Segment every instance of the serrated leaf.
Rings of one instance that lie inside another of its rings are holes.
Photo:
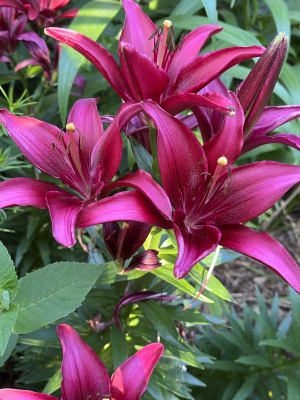
[[[94,40],[97,40],[100,35],[114,16],[115,16],[121,7],[119,2],[112,0],[93,0],[84,5],[73,20],[69,27],[71,29],[81,33],[89,37]],[[58,103],[62,121],[65,125],[67,108],[70,94],[74,79],[80,67],[86,59],[80,54],[66,45],[64,45],[59,58],[58,79]]]
[[[98,278],[103,269],[98,265],[83,263],[62,262],[51,264],[43,268],[28,274],[19,281],[19,289],[15,298],[15,303],[19,304],[19,311],[14,330],[15,333],[28,333],[40,328],[47,324],[52,323],[73,311],[80,305]]]
[[[8,311],[4,311],[0,313],[0,356],[3,356],[7,346],[14,327],[17,317],[18,312],[18,308],[15,304],[11,304]]]
[[[16,293],[18,289],[18,278],[15,269],[14,264],[8,252],[2,242],[0,242],[0,301],[4,290],[9,296],[9,301],[13,298]],[[1,306],[2,300],[0,303],[0,312],[1,310]],[[7,296],[4,291],[4,297]]]
[[[113,364],[114,370],[116,370],[128,357],[128,347],[127,345],[125,332],[120,330],[115,324],[113,324],[110,331],[110,335],[112,348]]]

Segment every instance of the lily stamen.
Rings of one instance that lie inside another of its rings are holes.
[[[212,191],[221,173],[225,166],[227,166],[228,162],[227,158],[224,156],[220,156],[217,161],[217,165],[213,176],[212,179],[212,181],[208,192],[206,198],[208,198]]]
[[[120,238],[118,248],[116,260],[116,263],[119,265],[123,264],[122,263],[121,254],[123,246],[123,245],[127,231],[128,227],[129,229],[129,225],[127,222],[123,222],[122,227],[120,234]]]
[[[162,37],[159,44],[159,48],[158,53],[159,51],[158,62],[158,66],[160,67],[162,66],[165,55],[167,48],[167,40],[169,31],[172,26],[172,22],[169,20],[165,20],[163,23],[163,32]]]

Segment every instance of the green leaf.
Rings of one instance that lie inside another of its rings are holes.
[[[300,351],[299,347],[297,347],[295,343],[294,343],[290,340],[286,338],[282,338],[284,339],[269,339],[263,340],[259,342],[259,345],[264,346],[270,346],[284,349],[284,350],[296,355],[300,356]]]
[[[210,291],[219,297],[225,300],[229,301],[233,301],[232,297],[228,291],[216,277],[212,275],[210,277],[206,286],[206,290]],[[201,287],[204,282],[208,272],[202,265],[198,264],[193,267],[193,269],[189,274]]]
[[[112,0],[93,0],[84,5],[73,20],[69,27],[71,29],[81,33],[89,37],[94,40],[97,40],[98,38],[114,16],[115,16],[120,9],[121,6],[119,2]],[[85,59],[82,55],[65,45],[62,50],[59,58],[58,79],[58,100],[59,108],[63,125],[65,124],[69,97],[74,79],[81,65],[84,63]]]
[[[61,385],[62,378],[61,373],[61,369],[59,368],[52,376],[44,387],[42,392],[47,394],[51,394],[55,392],[56,390],[60,389]]]
[[[6,361],[10,356],[17,343],[18,339],[18,335],[12,334],[11,334],[9,338],[8,343],[6,347],[6,349],[4,353],[0,358],[0,367],[2,367]]]
[[[251,355],[247,356],[244,356],[240,357],[237,359],[235,361],[242,364],[254,366],[263,367],[271,367],[271,365],[267,359],[262,355]]]
[[[203,4],[201,4],[201,1],[197,0],[181,0],[172,11],[171,16],[179,15],[183,14],[188,15],[192,15],[203,8]]]
[[[230,25],[220,21],[218,21],[218,25],[223,26],[223,31],[217,34],[216,38],[236,46],[246,46],[261,45],[257,38],[251,33],[236,27]],[[177,16],[172,17],[172,20],[174,27],[190,30],[196,29],[200,25],[210,24],[211,22],[209,18],[198,16],[175,15]]]
[[[151,271],[151,273],[171,284],[183,292],[188,294],[193,297],[197,297],[198,293],[193,286],[188,283],[185,279],[176,279],[173,274],[173,265],[169,264],[166,264],[161,267]],[[199,298],[199,300],[209,303],[213,303],[214,302],[206,297],[207,296],[202,295]]]
[[[139,306],[142,310],[145,317],[147,317],[154,327],[157,330],[161,337],[169,343],[173,345],[180,350],[187,350],[183,343],[176,329],[174,322],[170,317],[167,311],[161,306],[157,303],[153,301],[149,301],[146,303],[139,303]]]
[[[0,312],[5,309],[9,309],[9,305],[10,301],[15,295],[17,291],[18,285],[18,279],[16,274],[14,265],[10,256],[7,250],[4,245],[0,241]]]
[[[132,145],[132,149],[139,169],[145,170],[147,172],[151,173],[152,169],[152,165],[153,159],[152,157],[144,147],[138,141],[133,138],[135,137],[130,137],[130,141]]]
[[[287,390],[288,400],[295,400],[299,399],[300,388],[300,384],[299,377],[294,373],[295,374],[291,373],[287,376]]]
[[[20,306],[19,311],[14,331],[16,333],[28,333],[40,328],[65,316],[76,309],[82,302],[99,276],[101,272],[100,266],[86,263],[64,262],[51,264],[43,268],[28,274],[19,281],[19,289],[15,298],[15,302]]]
[[[15,304],[11,304],[9,309],[8,311],[4,311],[0,313],[0,356],[3,356],[7,346],[14,327],[17,317],[18,312],[18,308]]]
[[[113,364],[114,370],[116,370],[128,357],[128,347],[127,345],[125,332],[121,331],[115,324],[113,324],[110,331],[110,335],[112,348]]]
[[[269,9],[274,19],[277,30],[278,33],[283,32],[290,38],[291,33],[291,29],[290,22],[288,6],[284,0],[264,0],[264,1]]]
[[[216,23],[218,19],[218,15],[216,7],[216,0],[202,0],[207,16],[212,23]]]
[[[251,394],[255,387],[258,377],[255,375],[251,375],[246,378],[246,379],[238,391],[235,395],[232,400],[244,400],[249,398],[248,396]]]

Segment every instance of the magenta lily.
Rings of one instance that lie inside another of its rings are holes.
[[[25,15],[19,15],[15,10],[8,7],[1,7],[0,12],[0,61],[4,62],[8,62],[12,61],[5,55],[15,52],[20,37],[24,30],[27,22],[27,19]]]
[[[138,4],[131,0],[122,0],[126,16],[118,48],[120,67],[114,59],[100,44],[81,34],[70,30],[55,27],[46,29],[45,33],[77,50],[93,63],[123,100],[139,102],[145,99],[151,99],[157,102],[167,111],[172,114],[176,114],[188,108],[195,106],[202,106],[211,108],[232,116],[232,106],[227,97],[214,93],[208,93],[203,96],[195,93],[230,67],[247,59],[261,55],[265,48],[258,46],[246,47],[233,47],[212,52],[198,57],[199,53],[207,39],[221,30],[221,27],[210,25],[202,26],[189,33],[175,49],[169,51],[168,42],[170,38],[171,21],[164,21],[164,30],[160,34],[157,27],[141,9]]]
[[[28,16],[29,20],[34,20],[39,26],[44,27],[51,25],[58,20],[65,18],[74,18],[79,10],[77,9],[70,9],[59,14],[59,10],[68,4],[71,0],[0,0],[0,7],[9,7],[14,8],[22,12]]]
[[[5,110],[0,110],[0,121],[4,126],[21,151],[37,168],[50,175],[61,180],[72,191],[68,191],[58,186],[44,181],[28,178],[15,178],[0,183],[0,208],[17,205],[24,206],[32,206],[43,209],[48,208],[52,222],[53,236],[57,241],[65,246],[72,247],[75,242],[75,229],[79,215],[84,208],[96,202],[98,207],[97,223],[102,214],[102,222],[124,220],[135,220],[147,223],[168,226],[162,217],[142,195],[135,191],[119,193],[109,198],[99,200],[101,192],[116,174],[121,160],[122,150],[122,141],[118,125],[124,113],[122,108],[112,124],[103,132],[102,124],[97,109],[96,99],[82,99],[75,103],[69,115],[66,133],[54,126],[30,117],[18,117]]]
[[[122,364],[116,370],[110,378],[104,365],[95,352],[82,340],[77,332],[70,325],[62,324],[57,327],[57,331],[61,344],[63,353],[61,394],[61,400],[107,400],[139,400],[147,388],[148,382],[155,366],[162,354],[164,349],[163,345],[159,343],[155,343],[147,345],[138,351],[131,357]],[[0,389],[0,400],[58,400],[56,397],[42,393],[36,393],[31,391],[14,389]]]
[[[167,220],[171,220],[178,244],[178,254],[174,269],[175,277],[182,278],[190,271],[194,264],[208,255],[220,245],[247,255],[263,263],[284,278],[296,291],[300,292],[300,269],[282,245],[265,233],[260,233],[243,225],[266,211],[285,193],[295,184],[300,181],[300,167],[271,161],[264,161],[233,168],[233,164],[240,154],[243,144],[244,113],[234,93],[229,94],[236,110],[235,117],[226,117],[221,131],[202,146],[193,133],[178,119],[169,115],[153,102],[142,102],[140,106],[156,125],[158,134],[157,138],[158,156],[161,177],[165,192],[145,171],[138,171],[118,180],[108,186],[111,191],[114,187],[130,186],[141,191]],[[97,220],[97,204],[84,208],[78,220],[78,226],[88,226],[91,221]]]
[[[242,151],[244,153],[264,144],[271,143],[280,143],[285,144],[300,150],[300,138],[294,134],[283,133],[268,135],[271,131],[292,120],[300,117],[300,105],[276,106],[266,107],[278,78],[287,50],[287,38],[283,33],[279,33],[274,39],[262,55],[247,77],[240,85],[236,93],[245,114],[245,120],[243,130],[245,139]],[[205,142],[215,135],[219,130],[223,120],[223,116],[218,113],[213,112],[204,108],[193,109]],[[213,91],[224,96],[229,96],[227,90],[220,80],[217,79],[208,85],[205,89],[200,91],[201,95],[209,91]]]

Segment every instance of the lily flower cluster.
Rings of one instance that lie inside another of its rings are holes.
[[[218,26],[206,25],[191,31],[176,47],[172,42],[172,23],[166,20],[161,31],[133,0],[123,0],[125,21],[118,45],[119,65],[104,47],[83,35],[67,29],[52,27],[45,30],[47,34],[77,50],[93,63],[123,100],[123,105],[106,130],[103,130],[95,99],[79,99],[71,109],[65,131],[34,118],[16,116],[5,110],[0,110],[0,121],[25,156],[43,172],[61,180],[62,185],[29,178],[16,178],[0,183],[0,208],[21,205],[49,209],[55,239],[64,246],[74,246],[76,229],[104,223],[104,239],[115,260],[122,265],[125,259],[134,254],[145,238],[153,225],[174,231],[178,245],[178,254],[174,269],[175,278],[183,278],[195,264],[212,252],[220,245],[249,256],[261,262],[285,279],[296,291],[300,292],[300,269],[284,247],[270,236],[247,227],[245,223],[262,214],[271,207],[294,185],[300,181],[300,167],[272,161],[262,161],[237,167],[233,165],[241,154],[265,143],[282,143],[299,149],[300,142],[297,136],[286,134],[267,135],[275,128],[300,116],[300,106],[266,107],[278,77],[287,51],[287,37],[280,33],[266,49],[260,46],[227,48],[197,56],[207,40],[222,29]],[[153,158],[157,155],[160,177],[156,180],[147,172],[139,170],[113,181],[121,162],[122,150],[121,129],[129,135],[140,131],[147,135],[156,128],[155,145],[152,149]],[[261,57],[250,73],[234,93],[228,91],[219,78],[220,74],[236,64],[254,57]],[[191,129],[197,123],[202,137],[201,143]],[[186,118],[179,113],[187,109],[192,109],[193,118]],[[120,188],[132,189],[111,195],[112,191]],[[116,221],[125,221],[121,230]],[[155,260],[152,264],[156,267],[160,264]]]
[[[82,340],[77,332],[70,325],[62,324],[57,327],[57,332],[61,343],[63,354],[62,371],[61,400],[132,400],[139,400],[147,388],[148,382],[155,366],[162,354],[164,348],[162,344],[158,343],[152,343],[142,348],[131,357],[118,367],[110,378],[103,363],[94,351]],[[12,389],[0,389],[0,400],[58,400],[58,398],[51,395],[24,390]]]

